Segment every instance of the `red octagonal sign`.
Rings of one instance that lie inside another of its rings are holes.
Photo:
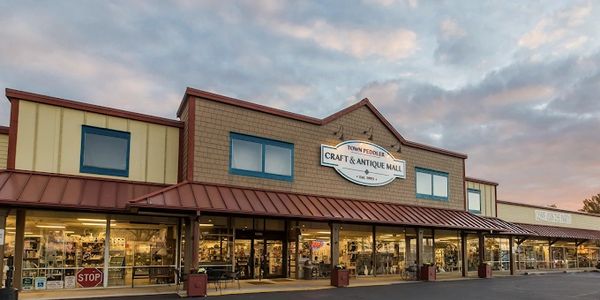
[[[83,268],[77,273],[76,278],[77,282],[79,286],[84,288],[95,287],[102,284],[103,280],[103,272],[96,268]]]

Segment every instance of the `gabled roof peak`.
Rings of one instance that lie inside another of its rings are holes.
[[[291,119],[318,125],[325,125],[364,106],[371,110],[371,111],[402,144],[408,146],[459,158],[466,159],[467,155],[460,153],[439,148],[414,142],[405,139],[377,109],[367,97],[356,103],[345,108],[322,119],[317,118],[282,110],[251,102],[221,95],[201,90],[188,87],[183,98],[176,116],[180,117],[183,109],[190,96],[201,98],[207,100],[214,101],[240,107],[265,113]]]

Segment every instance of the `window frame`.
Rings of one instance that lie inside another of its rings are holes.
[[[262,178],[285,181],[293,181],[294,177],[294,144],[286,142],[243,134],[232,132],[230,132],[229,143],[229,173],[235,175],[248,176]],[[261,146],[261,151],[262,159],[261,172],[234,168],[232,165],[233,161],[233,140],[235,139],[252,142],[262,145]],[[286,175],[274,174],[265,172],[266,158],[266,146],[268,145],[289,149],[291,153],[290,160],[291,165],[290,170],[291,175]]]
[[[449,187],[449,173],[430,169],[419,167],[415,167],[415,190],[416,198],[421,199],[433,200],[440,201],[449,201],[450,194]],[[423,173],[431,175],[431,194],[422,194],[417,192],[417,188],[418,184],[417,179],[417,173]],[[446,197],[440,196],[435,196],[434,191],[435,181],[433,177],[434,175],[441,176],[446,178]]]
[[[472,213],[481,214],[482,208],[482,202],[481,191],[477,189],[468,188],[467,191],[467,210]],[[475,193],[479,195],[479,210],[471,210],[470,208],[470,204],[469,193]]]
[[[80,157],[80,165],[79,172],[83,173],[101,175],[117,176],[122,177],[129,177],[130,158],[131,142],[131,132],[120,131],[112,129],[97,127],[86,125],[82,125],[81,134]],[[93,134],[117,138],[126,139],[127,143],[126,160],[125,169],[115,169],[90,166],[84,165],[85,141],[85,137],[87,133]]]

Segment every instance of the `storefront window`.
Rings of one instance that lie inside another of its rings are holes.
[[[435,261],[438,273],[455,273],[460,274],[462,269],[461,250],[461,241],[459,231],[453,231],[435,230]]]
[[[401,227],[388,227],[378,226],[376,229],[376,247],[375,272],[378,275],[390,275],[399,274],[407,267],[406,258],[406,229]]]
[[[485,238],[485,261],[491,266],[493,271],[510,271],[510,257],[509,238]]]
[[[340,227],[340,241],[339,245],[340,257],[340,263],[346,266],[350,270],[351,274],[355,274],[359,276],[374,275],[372,256],[373,250],[373,227],[369,226],[353,225],[344,225]]]
[[[4,241],[4,251],[3,256],[5,269],[1,270],[3,274],[2,278],[7,279],[7,274],[9,258],[14,258],[15,242],[16,219],[14,214],[9,214],[6,220],[5,232]],[[0,287],[5,287],[5,280],[0,281]],[[14,265],[14,259],[13,262]]]
[[[331,232],[328,223],[306,222],[300,222],[299,253],[299,257],[298,262],[301,267],[299,271],[299,277],[305,279],[329,278],[331,267]]]
[[[434,263],[434,242],[433,231],[430,229],[424,229],[423,232],[423,253],[422,251],[423,256],[422,263],[425,265],[433,265]]]
[[[467,261],[468,271],[477,271],[480,263],[479,256],[479,237],[476,235],[467,235]]]
[[[23,263],[23,289],[67,289],[88,287],[103,286],[103,274],[106,231],[106,217],[102,215],[37,211],[28,211],[25,225]],[[76,276],[79,272],[95,274],[94,280],[77,280]]]
[[[176,220],[167,218],[130,216],[111,219],[110,236],[109,269],[108,286],[137,286],[175,283],[174,271],[176,267],[175,260],[177,233]]]
[[[199,251],[199,264],[206,267],[221,267],[231,269],[232,263],[232,256],[231,258],[233,239],[233,234],[229,225],[229,221],[227,217],[211,216],[202,216],[199,221],[200,230]]]
[[[598,262],[598,257],[599,249],[592,243],[586,243],[579,246],[577,250],[578,258],[578,268],[591,268],[595,267]]]
[[[549,268],[548,260],[550,253],[548,241],[538,240],[527,240],[517,246],[516,251],[517,270],[540,269],[545,269]],[[553,268],[555,267],[564,268],[564,257],[561,250],[552,254],[556,254],[555,258],[552,261]]]

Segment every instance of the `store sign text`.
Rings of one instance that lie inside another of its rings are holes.
[[[396,159],[384,148],[380,146],[366,141],[350,140],[341,143],[335,146],[321,145],[321,165],[334,168],[341,176],[354,183],[367,186],[381,186],[390,183],[396,178],[406,178],[406,165],[405,161]]]
[[[538,221],[543,221],[553,223],[567,224],[571,224],[572,222],[572,218],[571,214],[548,211],[542,210],[535,210],[535,220]]]

